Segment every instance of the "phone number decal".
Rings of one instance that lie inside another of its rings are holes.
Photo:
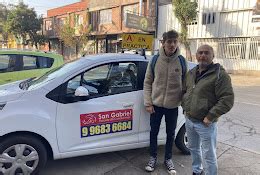
[[[108,134],[113,133],[125,131],[132,130],[132,117],[133,119],[132,112],[133,114],[132,109],[126,109],[122,110],[110,111],[102,112],[85,114],[81,114],[80,117],[81,133],[81,137],[86,137],[104,134]]]
[[[127,121],[123,122],[112,123],[104,124],[91,126],[87,126],[83,127],[82,126],[81,137],[87,137],[97,135],[113,133],[124,131],[132,130],[132,121]]]

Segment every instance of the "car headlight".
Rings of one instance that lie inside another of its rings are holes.
[[[0,110],[2,110],[6,104],[7,103],[0,103]]]

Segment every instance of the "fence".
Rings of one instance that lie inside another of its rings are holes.
[[[231,38],[209,39],[204,39],[192,40],[191,42],[191,46],[196,46],[197,47],[203,44],[207,44],[211,45],[214,49],[215,55],[215,62],[218,62],[224,66],[229,72],[233,72],[240,71],[240,72],[247,71],[260,71],[260,37],[253,37],[249,38]],[[193,51],[197,49],[192,48]],[[196,44],[193,43],[196,42]]]

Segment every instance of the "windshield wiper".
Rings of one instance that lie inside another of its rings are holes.
[[[24,81],[19,84],[19,88],[23,90],[27,90],[29,88],[29,84],[32,80],[36,78],[37,77],[32,77],[34,78],[30,78]]]

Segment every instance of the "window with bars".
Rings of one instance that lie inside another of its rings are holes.
[[[79,14],[76,14],[75,17],[75,25],[76,27],[82,25],[83,25],[83,15]]]
[[[101,10],[100,13],[100,24],[111,24],[112,22],[112,9],[107,9],[105,10]]]
[[[100,14],[99,11],[92,11],[94,12],[90,12],[89,19],[89,23],[92,27],[93,32],[94,31],[98,31],[99,22],[99,18]]]
[[[53,30],[52,21],[53,20],[46,20],[45,23],[45,30],[48,31]]]
[[[216,13],[214,12],[210,13],[203,13],[202,16],[202,23],[203,25],[210,24],[214,24],[216,19]]]

